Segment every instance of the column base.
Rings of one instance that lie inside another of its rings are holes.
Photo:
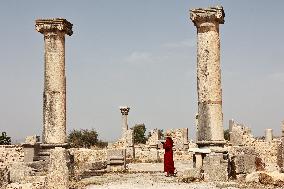
[[[38,155],[35,158],[36,161],[40,161],[40,160],[44,161],[48,160],[50,155],[50,151],[56,147],[61,147],[67,149],[70,147],[69,143],[60,143],[56,144],[40,144],[40,147]]]

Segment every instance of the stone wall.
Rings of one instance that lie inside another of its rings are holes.
[[[164,155],[165,151],[164,149],[152,148],[151,146],[143,145],[136,145],[135,148],[135,160],[138,162],[144,162],[142,163],[149,162],[162,162],[164,159]],[[173,154],[174,161],[191,161],[193,157],[193,156],[192,152],[190,152],[183,150],[175,150],[174,149]]]
[[[279,169],[278,165],[279,157],[279,150],[281,147],[281,141],[277,139],[275,139],[271,142],[267,142],[263,140],[257,140],[251,145],[254,147],[257,154],[260,159],[261,157],[262,162],[265,163],[265,169],[268,171],[274,171]]]
[[[136,145],[134,146],[135,150],[135,160],[138,162],[144,162],[142,163],[149,162],[157,162],[162,161],[159,159],[163,158],[163,156],[161,157],[158,149],[156,148],[152,148],[151,146],[145,145]]]
[[[107,149],[98,150],[81,148],[73,148],[68,150],[73,157],[74,155],[74,172],[75,176],[81,175],[83,172],[88,170],[92,168],[92,165],[98,162],[108,161],[107,160]]]
[[[24,148],[19,145],[0,145],[0,162],[2,162],[6,164],[11,164],[15,162],[24,162]]]

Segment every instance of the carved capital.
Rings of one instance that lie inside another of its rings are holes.
[[[121,106],[120,108],[119,106],[120,112],[121,110],[122,115],[128,115],[130,108],[131,107],[125,106]]]
[[[199,8],[190,10],[190,18],[196,27],[199,27],[200,24],[205,23],[213,23],[224,24],[224,20],[225,14],[224,10],[222,6],[217,6],[215,7],[203,8]]]
[[[39,32],[46,35],[47,33],[54,32],[62,32],[70,36],[73,34],[72,28],[73,24],[72,24],[65,19],[59,18],[55,18],[51,19],[40,19],[36,20],[35,29]]]

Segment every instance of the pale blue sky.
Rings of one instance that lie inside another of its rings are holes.
[[[284,69],[283,58],[284,50],[283,1],[262,1],[256,0],[240,1],[160,0],[136,0],[50,1],[40,1],[36,0],[24,1],[0,1],[1,28],[0,33],[0,84],[1,88],[0,109],[0,131],[5,130],[13,139],[20,139],[28,135],[37,134],[41,135],[42,125],[42,108],[44,45],[43,36],[34,30],[34,20],[38,18],[62,17],[74,24],[74,35],[66,37],[67,110],[67,129],[80,128],[95,128],[103,139],[112,140],[118,138],[121,132],[121,115],[118,108],[121,104],[131,106],[128,125],[132,126],[136,123],[145,123],[147,128],[189,128],[190,137],[194,137],[194,118],[197,111],[196,80],[196,29],[189,18],[189,9],[221,4],[226,12],[225,24],[220,26],[224,127],[228,128],[228,120],[232,118],[251,127],[255,135],[263,135],[265,128],[273,128],[276,135],[280,135],[280,124],[284,117]]]

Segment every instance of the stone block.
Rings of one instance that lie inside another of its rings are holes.
[[[210,153],[212,154],[207,154],[204,158],[203,163],[204,177],[204,181],[220,181],[224,182],[228,180],[228,160],[225,159],[223,154],[219,153]]]
[[[255,161],[255,155],[245,154],[240,154],[233,158],[233,160],[235,168],[235,173],[238,174],[245,174],[254,172],[256,170]]]
[[[25,144],[35,145],[36,143],[40,142],[40,137],[36,135],[32,135],[34,136],[27,136],[25,140]]]
[[[201,168],[190,168],[192,169],[185,170],[181,175],[179,178],[179,181],[189,183],[187,182],[199,181],[203,179],[202,170]]]

